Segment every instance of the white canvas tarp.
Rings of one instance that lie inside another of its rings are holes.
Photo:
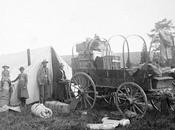
[[[19,68],[20,66],[24,66],[25,68],[25,73],[27,73],[28,77],[28,85],[29,99],[27,99],[27,104],[38,101],[39,99],[39,91],[38,89],[36,75],[37,77],[37,72],[40,66],[42,61],[45,59],[48,61],[48,66],[51,78],[51,81],[53,77],[52,68],[52,64],[51,51],[51,47],[46,47],[44,48],[30,50],[31,60],[31,64],[29,67],[28,65],[27,55],[27,51],[21,52],[21,53],[5,55],[0,56],[0,66],[6,65],[10,66],[10,75],[11,80],[13,80],[17,77],[20,72],[19,73]],[[72,75],[72,71],[71,69],[65,61],[57,54],[57,57],[58,61],[64,65],[64,68],[67,79],[70,79]],[[11,96],[11,104],[14,105],[18,105],[17,99],[16,84],[14,84],[13,87],[13,92]],[[51,91],[50,93],[52,93],[52,88]],[[1,74],[0,77],[1,79]]]

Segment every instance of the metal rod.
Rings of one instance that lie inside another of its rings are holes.
[[[30,49],[27,49],[27,56],[28,66],[32,65],[31,64],[31,60]]]

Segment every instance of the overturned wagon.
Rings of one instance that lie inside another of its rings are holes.
[[[164,77],[160,77],[158,69],[153,65],[148,62],[148,56],[147,49],[145,49],[146,54],[145,63],[135,66],[130,62],[130,58],[129,45],[127,40],[128,39],[121,35],[115,35],[123,38],[123,50],[122,55],[118,56],[116,55],[112,55],[111,48],[109,42],[109,40],[101,39],[97,36],[82,43],[76,45],[76,51],[78,54],[76,55],[72,52],[72,64],[73,76],[70,83],[69,92],[69,96],[78,100],[78,105],[76,106],[80,109],[89,109],[93,108],[97,99],[104,99],[107,103],[111,104],[115,104],[120,112],[126,117],[128,111],[131,111],[137,114],[137,117],[143,117],[146,112],[148,105],[148,101],[158,110],[160,110],[160,105],[156,105],[160,103],[159,97],[164,94],[164,89],[172,91],[172,83],[174,79],[168,76]],[[136,36],[142,39],[145,47],[146,45],[143,38],[137,35],[130,35],[132,36]],[[124,48],[127,47],[127,53],[125,53]],[[167,84],[162,85],[161,83],[162,81]]]

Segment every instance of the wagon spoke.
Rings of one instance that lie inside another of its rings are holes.
[[[139,89],[138,89],[133,86],[131,86],[130,89],[130,93],[131,97],[134,97],[141,96],[142,98],[142,95]],[[138,98],[139,98],[140,97],[138,97]]]
[[[83,101],[81,96],[80,98],[80,102],[81,104],[80,109],[84,108],[83,107]]]
[[[128,97],[125,95],[118,95],[118,97],[122,97],[127,99]]]
[[[87,94],[87,98],[90,98],[93,102],[94,99],[90,96]]]
[[[88,79],[86,87],[89,87],[90,85],[90,81]]]
[[[91,85],[90,81],[88,79],[87,84],[85,87],[87,89],[89,89]]]
[[[140,94],[142,93],[138,93],[138,94],[133,96],[134,99],[135,97],[135,101],[143,101],[144,103],[144,99],[143,95]]]
[[[137,92],[134,96],[138,98],[142,98],[143,96],[142,97],[141,93]]]
[[[76,83],[75,84],[79,86],[79,84],[77,80],[75,79],[72,80]],[[75,85],[74,84],[74,86],[75,86]]]
[[[135,104],[134,103],[135,108],[141,113],[143,113],[143,111]]]
[[[84,77],[82,77],[82,81],[81,82],[83,90],[84,89],[86,88],[86,82],[87,82]]]
[[[94,93],[94,91],[85,91],[85,93]]]
[[[92,106],[92,105],[88,99],[87,98],[86,96],[85,98],[87,102],[90,106],[91,108]]]
[[[83,88],[83,77],[77,76],[78,82],[80,86],[78,87]]]
[[[114,101],[113,97],[110,97],[109,102],[110,103],[114,103]]]
[[[90,81],[88,81],[88,86],[87,84],[88,88],[92,85]]]
[[[135,104],[143,106],[146,104],[142,102],[135,102]]]
[[[118,98],[118,102],[120,103],[125,103],[127,100],[123,98]],[[121,105],[122,105],[123,104],[121,104]]]
[[[127,96],[129,96],[128,90],[126,89],[128,89],[125,85],[124,88],[126,92]]]
[[[118,97],[118,99],[123,100],[125,100],[126,102],[127,99],[123,97]]]
[[[134,106],[132,106],[133,112],[137,113],[136,112],[136,110]]]
[[[120,90],[117,92],[120,92],[119,95],[120,93],[124,95],[126,94]]]
[[[132,92],[132,96],[137,96],[135,95],[139,94],[139,90],[137,88],[133,94]]]
[[[85,100],[85,97],[83,97],[84,105],[85,103],[85,108],[87,108],[87,104]]]
[[[77,79],[80,86],[81,88],[81,83],[82,85],[80,77],[77,76]]]

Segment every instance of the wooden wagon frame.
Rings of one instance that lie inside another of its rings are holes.
[[[76,98],[79,102],[77,106],[80,109],[92,109],[94,106],[97,99],[104,99],[107,103],[111,104],[115,104],[117,108],[123,115],[123,116],[127,116],[127,112],[132,112],[136,114],[139,119],[144,116],[146,112],[148,107],[148,103],[152,104],[154,108],[160,111],[160,101],[159,99],[162,94],[164,96],[165,90],[172,91],[172,82],[175,80],[171,77],[167,76],[158,76],[160,77],[154,76],[153,78],[153,74],[148,72],[148,69],[151,65],[148,60],[149,54],[147,51],[147,46],[144,38],[139,35],[132,35],[125,37],[122,35],[115,35],[106,40],[104,39],[102,40],[98,37],[88,40],[80,46],[83,48],[78,48],[79,54],[75,56],[74,51],[75,47],[73,47],[72,52],[72,66],[73,76],[70,82],[69,93],[70,99]],[[128,38],[132,37],[137,37],[141,39],[143,43],[146,48],[146,61],[141,67],[131,68],[130,59],[130,55],[128,39]],[[122,57],[123,67],[119,67],[117,62],[113,64],[113,60],[117,60],[115,56],[111,55],[111,48],[109,42],[113,37],[121,37],[123,40],[123,47]],[[100,49],[102,50],[103,56],[94,58],[93,51]],[[133,73],[135,73],[134,70],[138,70],[142,74],[139,78],[134,78]],[[127,46],[127,66],[125,59],[125,46]],[[158,85],[161,81],[166,82],[164,86]],[[98,48],[98,44],[103,46],[101,47],[104,49]]]

